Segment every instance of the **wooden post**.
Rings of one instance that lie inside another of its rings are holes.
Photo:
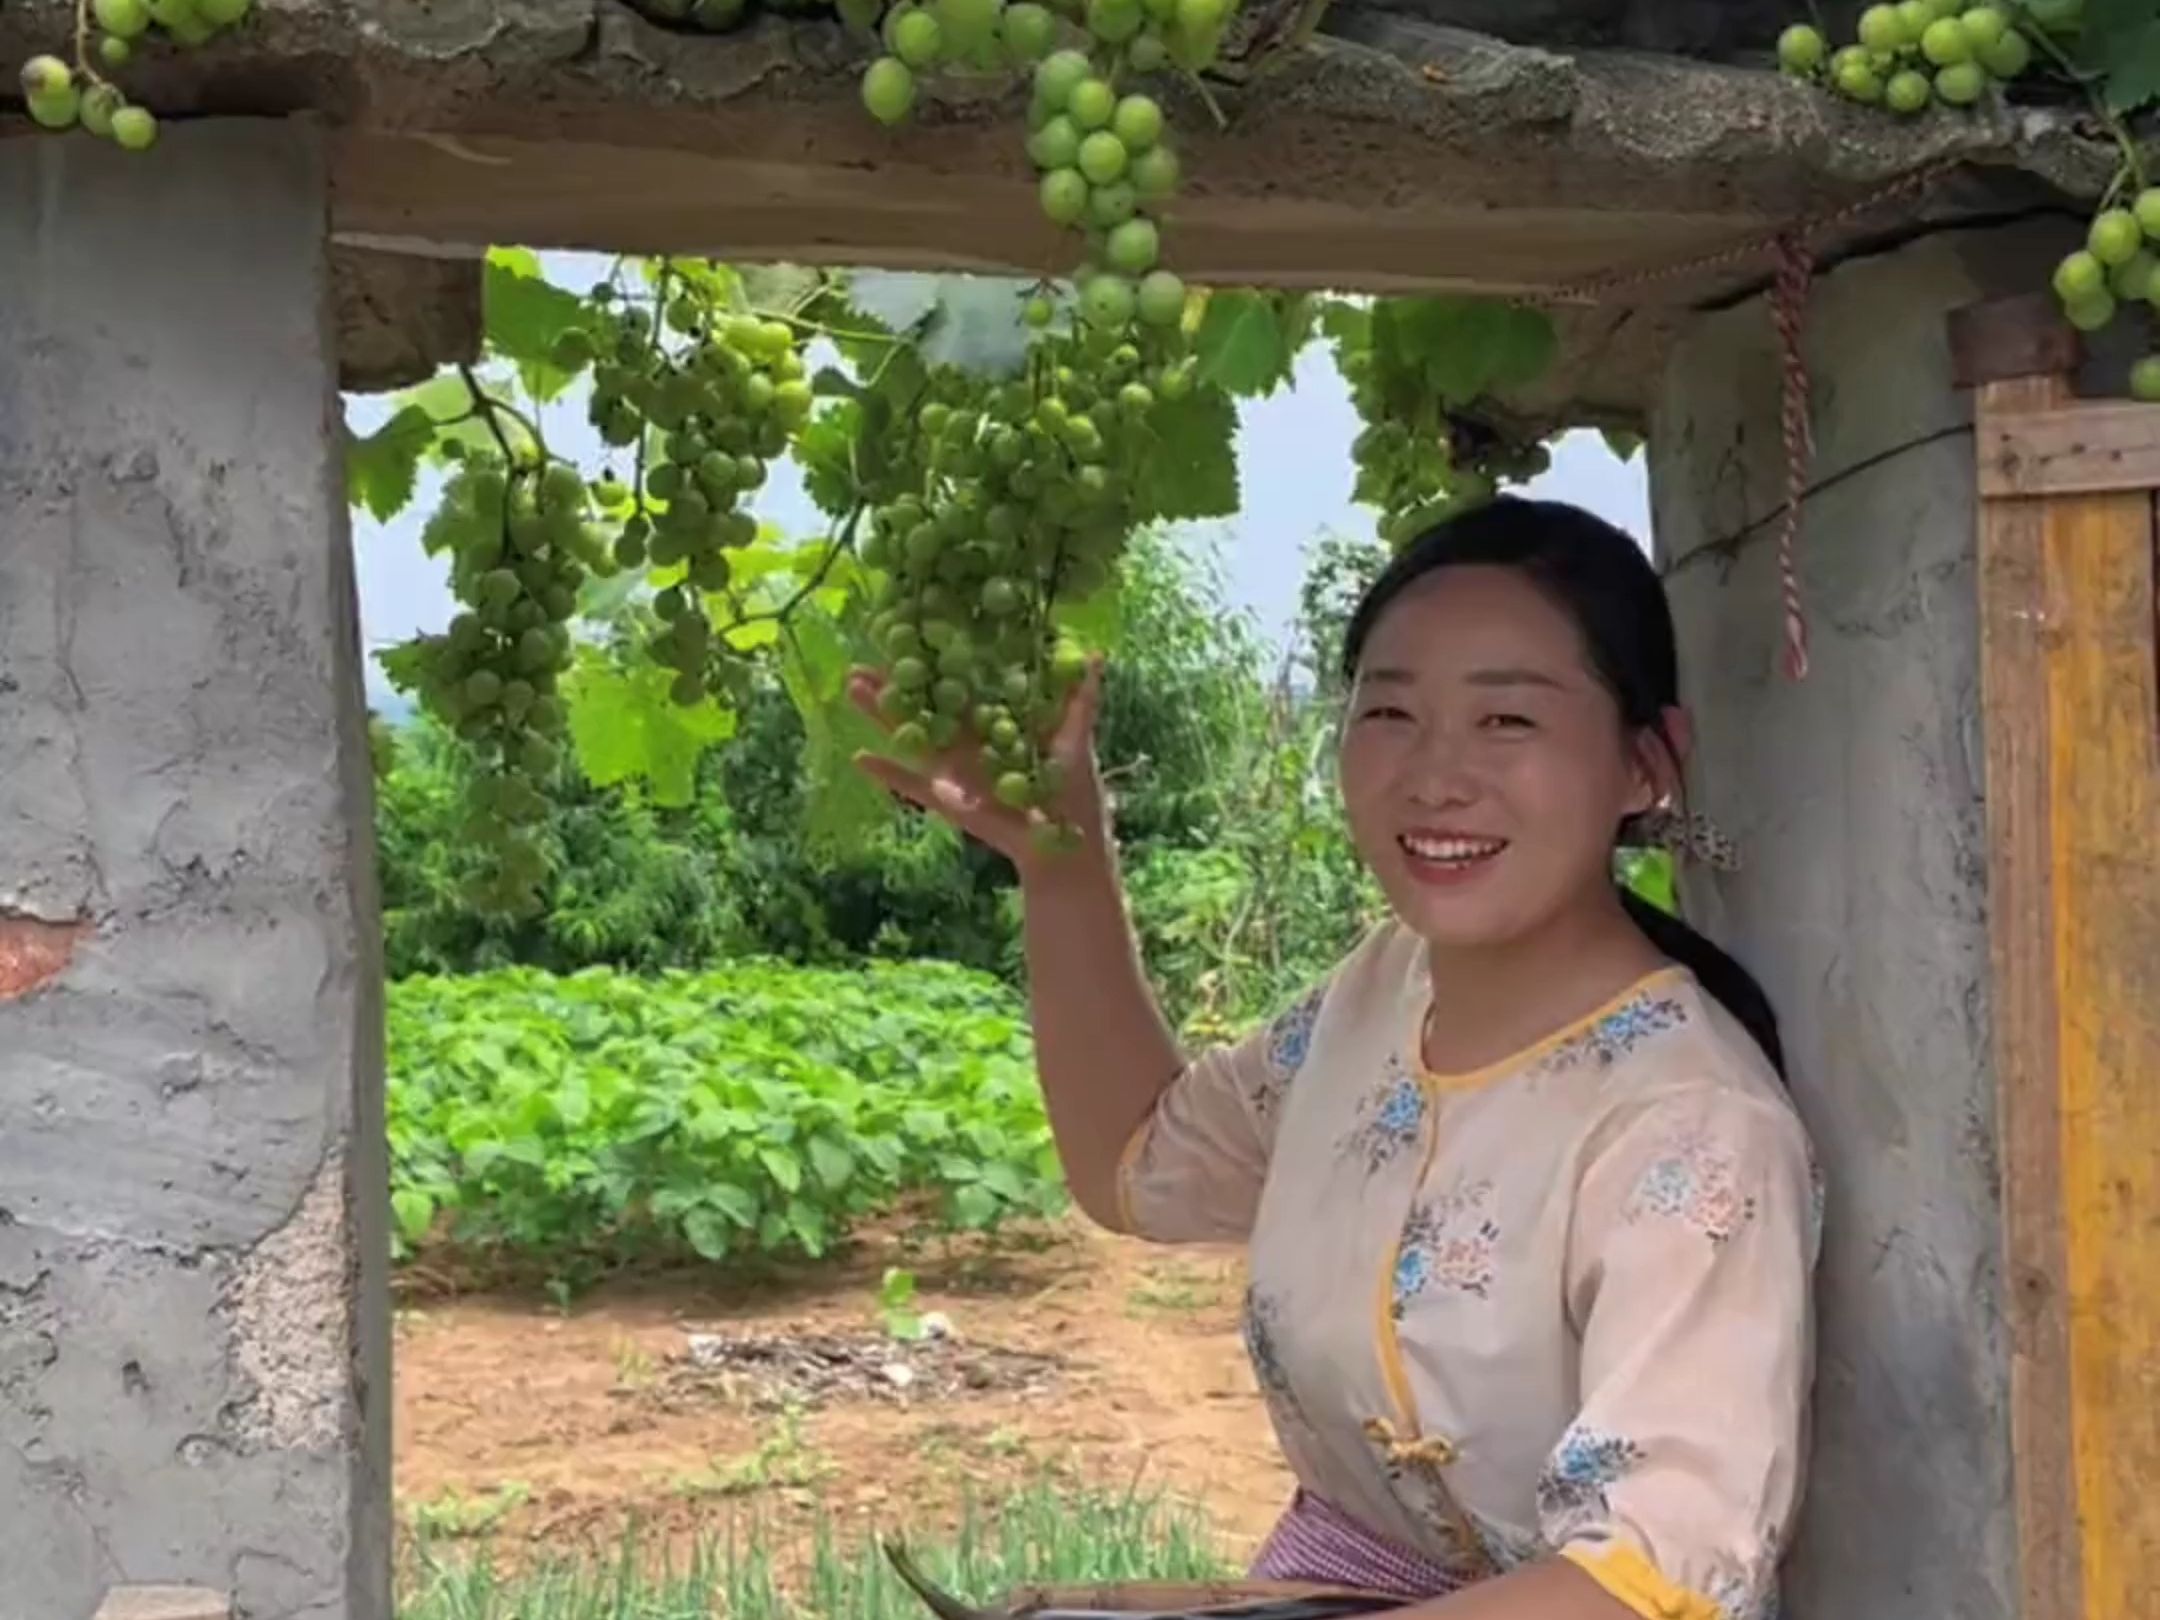
[[[1952,343],[1960,384],[1974,388],[1994,1030],[2012,1364],[2012,1415],[2024,1620],[2143,1620],[2160,1602],[2160,1137],[2160,598],[2156,598],[2156,492],[2160,492],[2160,406],[2077,401],[2071,389],[2076,339],[2044,297],[1977,306],[1952,318]]]

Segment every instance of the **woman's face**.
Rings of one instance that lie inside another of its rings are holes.
[[[1339,767],[1352,837],[1404,923],[1438,946],[1486,946],[1520,941],[1570,910],[1609,896],[1614,832],[1625,816],[1651,808],[1661,792],[1643,748],[1623,734],[1615,700],[1590,669],[1579,633],[1568,615],[1519,572],[1483,566],[1443,568],[1409,586],[1386,608],[1367,642],[1347,711]]]

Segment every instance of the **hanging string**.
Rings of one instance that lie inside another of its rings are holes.
[[[1781,427],[1786,466],[1785,504],[1778,537],[1777,556],[1783,615],[1784,670],[1789,680],[1805,680],[1809,668],[1808,630],[1795,555],[1813,443],[1809,406],[1810,380],[1802,346],[1805,309],[1812,276],[1812,256],[1796,236],[1785,236],[1777,243],[1778,269],[1772,292],[1772,310],[1779,343],[1782,378]]]
[[[1843,205],[1706,254],[1661,265],[1608,272],[1573,283],[1523,294],[1524,301],[1534,305],[1593,305],[1613,301],[1615,293],[1734,268],[1768,254],[1775,262],[1770,304],[1778,338],[1781,374],[1781,422],[1786,478],[1777,549],[1782,621],[1782,667],[1789,680],[1804,680],[1809,672],[1808,628],[1796,557],[1803,499],[1814,448],[1809,412],[1810,380],[1802,345],[1805,309],[1814,271],[1809,241],[1822,232],[1853,221],[1891,201],[1916,197],[1966,161],[1954,156],[1914,169]]]

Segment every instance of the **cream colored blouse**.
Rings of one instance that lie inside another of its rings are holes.
[[[1444,1076],[1424,1069],[1419,1036],[1429,996],[1424,943],[1392,921],[1367,938],[1322,985],[1240,1045],[1206,1051],[1172,1084],[1124,1154],[1118,1186],[1128,1229],[1154,1241],[1250,1241],[1245,1338],[1281,1444],[1302,1487],[1385,1537],[1476,1580],[1552,1552],[1574,1560],[1635,1611],[1654,1620],[1764,1620],[1776,1611],[1777,1573],[1802,1490],[1813,1361],[1811,1277],[1819,1247],[1821,1187],[1804,1130],[1759,1048],[1683,968],[1666,969],[1536,1047],[1477,1073]]]

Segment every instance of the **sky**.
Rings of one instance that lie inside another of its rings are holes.
[[[1199,526],[1217,543],[1231,600],[1271,638],[1281,637],[1294,615],[1306,546],[1321,533],[1370,536],[1375,516],[1349,499],[1355,475],[1349,448],[1361,425],[1326,344],[1314,342],[1298,358],[1292,386],[1264,399],[1240,401],[1238,452],[1242,502],[1238,516]],[[418,538],[441,478],[425,470],[415,500],[388,525],[355,511],[354,540],[370,703],[396,711],[405,707],[381,674],[372,654],[420,633],[441,631],[457,609],[448,588],[448,559],[426,557]],[[1554,442],[1551,469],[1528,487],[1528,493],[1575,502],[1649,543],[1648,501],[1642,456],[1623,463],[1596,432],[1575,432]],[[759,518],[789,533],[822,532],[828,521],[805,494],[792,460],[775,461],[755,508]],[[542,423],[551,448],[596,474],[605,461],[604,448],[586,422],[578,395],[549,406]],[[549,278],[576,289],[591,284],[608,262],[588,255],[548,254],[542,260]],[[354,431],[366,434],[388,417],[395,396],[347,396],[346,409]]]

